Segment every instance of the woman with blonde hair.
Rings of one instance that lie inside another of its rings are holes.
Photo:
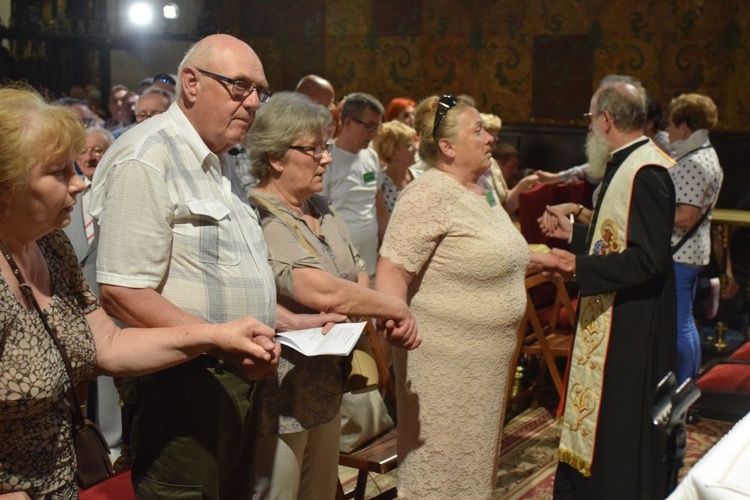
[[[78,497],[75,478],[76,460],[73,445],[72,387],[100,373],[119,376],[138,376],[183,363],[213,349],[242,354],[248,361],[276,366],[278,350],[272,339],[274,331],[250,317],[219,325],[202,324],[168,328],[118,328],[104,311],[83,276],[71,243],[61,229],[69,224],[76,196],[84,190],[84,183],[74,169],[75,159],[84,148],[85,134],[81,119],[67,107],[48,104],[34,90],[21,87],[0,89],[0,215],[0,403],[0,496],[3,500],[37,498],[73,499]],[[69,376],[54,337],[58,338],[71,363],[73,381]]]
[[[413,128],[398,121],[392,121],[383,124],[379,133],[373,141],[373,146],[383,166],[384,175],[379,186],[383,193],[389,214],[392,213],[399,194],[414,178],[409,169],[414,163],[414,156],[416,152],[416,132]]]
[[[485,172],[484,177],[497,194],[500,202],[509,214],[514,217],[519,207],[519,195],[540,184],[539,177],[535,174],[527,175],[517,179],[520,162],[520,154],[516,148],[507,143],[499,142],[499,135],[502,125],[502,121],[497,115],[480,113],[486,130],[492,135],[495,140],[492,147],[493,155],[490,168]]]
[[[419,324],[424,343],[415,351],[394,350],[394,363],[396,375],[398,421],[399,495],[408,498],[491,498],[497,466],[506,397],[505,391],[516,341],[516,331],[525,309],[524,277],[529,257],[527,245],[490,189],[477,183],[490,165],[492,136],[487,132],[471,97],[446,95],[429,97],[417,106],[415,124],[421,139],[418,152],[429,168],[403,191],[392,215],[381,249],[375,288],[407,301]]]

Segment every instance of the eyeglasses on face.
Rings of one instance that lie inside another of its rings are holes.
[[[95,148],[85,149],[81,152],[79,156],[81,157],[89,155],[96,158],[100,158],[104,153],[104,149],[97,147],[93,147]]]
[[[381,123],[371,122],[366,122],[360,119],[355,117],[351,117],[354,121],[360,124],[365,127],[365,128],[369,133],[373,133],[378,130],[381,126]]]
[[[324,152],[327,152],[330,156],[332,152],[333,146],[332,142],[328,141],[323,145],[308,146],[296,145],[289,146],[288,150],[289,149],[293,149],[304,153],[305,154],[312,152],[312,157],[317,160],[320,160],[322,157]]]
[[[95,118],[84,117],[82,120],[83,123],[85,128],[88,128],[97,125],[97,122]]]
[[[234,79],[221,75],[197,68],[196,68],[198,72],[222,82],[230,84],[229,90],[234,100],[243,100],[249,96],[254,91],[256,91],[260,102],[265,104],[273,93],[265,87],[256,85],[244,80]]]
[[[141,111],[136,114],[136,118],[143,120],[150,118],[159,114],[163,113],[163,111],[158,111],[155,110],[151,111]]]
[[[442,94],[438,102],[433,129],[433,137],[436,143],[438,140],[438,130],[445,118],[447,113],[450,109],[458,104],[457,98],[449,94]]]
[[[605,111],[597,110],[597,111],[593,113],[589,112],[583,113],[583,118],[588,120],[591,121]]]

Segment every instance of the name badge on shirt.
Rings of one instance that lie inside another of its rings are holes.
[[[365,172],[363,175],[363,179],[364,183],[367,183],[374,182],[376,177],[374,171],[368,171],[370,172]]]
[[[487,189],[485,193],[486,199],[490,207],[493,207],[497,205],[497,201],[492,191],[492,190]]]

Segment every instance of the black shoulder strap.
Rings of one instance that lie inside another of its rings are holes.
[[[26,281],[17,265],[7,249],[1,241],[0,243],[0,249],[18,281],[22,293],[27,302],[32,304],[40,318],[45,329],[47,331],[56,347],[59,351],[63,360],[67,374],[70,380],[70,388],[68,392],[68,396],[73,407],[72,412],[75,428],[78,429],[85,427],[85,421],[83,413],[74,388],[74,375],[71,361],[64,347],[54,331],[48,323],[46,315],[41,309],[34,295],[31,287]]]
[[[673,255],[689,240],[702,224],[707,217],[710,210],[710,208],[705,211],[697,222],[691,227],[689,231],[685,233],[681,239],[672,249],[672,253]]]
[[[698,229],[706,218],[711,209],[709,208],[703,213],[701,217],[696,223],[688,232],[684,234],[680,241],[672,248],[672,254],[674,255],[693,235]],[[687,157],[700,150],[712,148],[710,144],[692,150],[686,153],[676,160],[678,162]]]

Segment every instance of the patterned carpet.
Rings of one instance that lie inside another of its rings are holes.
[[[556,454],[560,433],[560,427],[554,424],[553,416],[544,408],[526,410],[508,423],[504,430],[500,464],[494,498],[513,500],[517,499],[546,500],[552,497],[552,488],[556,463]],[[688,426],[688,441],[684,467],[680,473],[680,479],[697,460],[731,428],[733,424],[714,420],[703,419],[699,424]],[[371,498],[394,486],[397,480],[397,470],[384,475],[371,474],[367,487],[366,498]],[[352,490],[356,481],[356,470],[340,467],[339,475],[346,492]]]

